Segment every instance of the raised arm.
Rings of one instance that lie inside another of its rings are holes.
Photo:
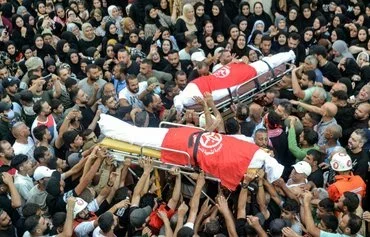
[[[304,90],[302,90],[299,84],[297,74],[298,71],[301,70],[301,67],[293,69],[292,74],[292,86],[293,92],[296,97],[300,99],[304,99],[305,95],[305,94]]]
[[[58,234],[57,236],[60,237],[68,237],[72,236],[73,232],[73,215],[74,207],[76,202],[76,198],[74,197],[69,197],[67,201],[66,212],[66,219],[63,228],[63,232]]]
[[[168,203],[168,207],[169,207],[173,210],[175,210],[180,198],[181,190],[181,175],[178,168],[174,168],[176,169],[173,169],[169,172],[176,177],[175,185],[173,191],[172,196]]]
[[[290,102],[294,105],[297,105],[308,111],[313,112],[319,114],[323,116],[324,114],[324,109],[323,111],[322,107],[319,107],[311,105],[298,101],[291,100]]]
[[[186,202],[181,202],[183,203],[179,206],[178,211],[178,218],[176,226],[174,233],[173,237],[174,236],[177,236],[178,231],[183,227],[184,221],[185,216],[188,210],[188,206],[184,203]]]
[[[153,168],[153,163],[151,159],[149,158],[145,158],[143,161],[144,171],[135,188],[132,196],[131,205],[134,206],[139,206],[140,198],[141,198],[140,194],[148,177],[149,177],[151,172]]]
[[[2,175],[2,177],[4,184],[8,186],[9,191],[11,199],[11,204],[12,208],[17,208],[21,206],[21,197],[15,186],[13,181],[13,177],[8,173],[7,172],[3,172]]]
[[[237,219],[246,218],[246,205],[248,197],[248,190],[247,188],[250,182],[254,179],[254,175],[250,173],[248,173],[244,175],[244,178],[242,184],[242,188],[240,192],[238,200],[237,215]]]
[[[235,225],[232,214],[228,206],[227,201],[224,196],[218,196],[217,199],[217,204],[216,204],[220,212],[224,217],[226,224],[226,225],[228,232],[228,236],[233,237],[237,237],[237,233],[236,230]]]
[[[319,237],[320,235],[320,229],[317,228],[314,222],[311,209],[311,204],[312,196],[311,192],[307,191],[304,192],[303,197],[304,213],[306,228],[309,234],[314,237]]]
[[[190,205],[190,210],[189,215],[187,221],[189,223],[195,223],[195,220],[198,212],[199,204],[200,197],[202,189],[205,183],[204,172],[201,172],[198,176],[197,182],[195,188],[194,194],[190,202],[189,207]]]

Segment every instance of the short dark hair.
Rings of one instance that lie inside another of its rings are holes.
[[[325,198],[321,200],[318,204],[318,206],[319,206],[325,210],[325,211],[329,213],[334,212],[335,208],[335,204],[334,201],[333,201],[329,198]]]
[[[42,109],[42,105],[46,102],[48,101],[42,99],[40,100],[39,100],[33,105],[33,109],[36,114],[39,115],[41,113]]]
[[[63,227],[66,219],[66,213],[64,212],[57,212],[52,216],[52,220],[53,228],[54,228],[57,229],[55,228]]]
[[[321,216],[321,219],[324,223],[328,230],[329,228],[332,232],[336,231],[338,227],[338,221],[337,217],[331,214],[325,214]]]
[[[45,136],[46,131],[48,128],[47,126],[42,124],[43,125],[40,125],[34,128],[33,131],[34,136],[38,141],[42,141],[44,134]]]
[[[155,208],[154,207],[156,203],[156,199],[157,195],[152,193],[147,193],[143,195],[140,200],[139,207],[142,208],[147,207],[145,206],[150,206],[151,208]]]
[[[316,113],[312,112],[308,112],[309,117],[312,119],[315,124],[315,125],[319,123],[321,119],[322,116]]]
[[[180,70],[176,72],[175,75],[175,79],[179,76],[186,75],[186,73],[182,70]]]
[[[315,149],[311,149],[307,151],[307,155],[311,155],[313,158],[315,162],[316,160],[317,164],[321,164],[324,160],[325,154]]]
[[[53,99],[51,102],[50,106],[51,106],[52,111],[56,109],[58,109],[58,107],[62,104],[61,100],[57,99]]]
[[[237,134],[240,128],[239,122],[234,118],[233,117],[228,119],[227,119],[225,123],[225,127],[226,133],[231,135],[236,134]]]
[[[347,93],[346,92],[342,90],[337,90],[339,91],[335,91],[332,93],[332,97],[334,97],[338,99],[339,100],[343,101],[347,101],[348,97]]]
[[[263,35],[261,39],[261,42],[266,41],[272,41],[272,38],[268,35]]]
[[[31,233],[31,235],[32,233],[33,235],[36,230],[36,228],[39,223],[39,221],[41,217],[37,215],[33,215],[28,217],[25,219],[24,225],[25,229]]]
[[[99,66],[95,64],[88,64],[86,68],[86,72],[90,71],[92,69],[96,69],[101,70],[100,66]]]
[[[169,51],[168,54],[168,55],[173,54],[179,54],[179,51],[173,49]]]
[[[39,146],[35,148],[34,152],[33,156],[34,154],[34,159],[38,162],[40,162],[40,159],[43,158],[44,158],[45,154],[48,150],[48,148],[44,146]]]
[[[35,203],[26,203],[22,209],[22,213],[24,218],[26,218],[30,216],[36,215],[38,210],[40,210],[41,209],[39,205]]]
[[[300,40],[301,38],[300,34],[296,32],[292,32],[290,33],[289,34],[288,39],[291,38],[294,40]]]
[[[343,206],[346,206],[348,210],[348,212],[353,213],[355,212],[360,203],[360,201],[356,193],[350,192],[348,191],[343,193],[344,197],[345,197],[343,201]]]
[[[248,118],[249,114],[249,108],[247,104],[241,103],[239,104],[238,105],[236,111],[236,118],[244,121]]]
[[[98,224],[100,228],[103,233],[106,233],[110,231],[114,223],[114,221],[113,214],[110,212],[105,212],[100,216],[98,220]]]
[[[153,65],[152,61],[149,59],[146,58],[142,60],[141,64],[147,64],[151,66]]]
[[[104,105],[106,105],[107,101],[112,97],[115,97],[111,95],[109,96],[103,95],[102,98],[101,103]]]
[[[318,141],[318,136],[317,132],[313,129],[309,127],[305,127],[303,130],[304,134],[303,136],[305,141],[311,146],[317,143]]]
[[[309,81],[315,82],[316,80],[316,74],[314,70],[309,70],[303,73],[306,74],[308,78]]]
[[[354,234],[358,233],[362,226],[362,219],[360,217],[353,213],[348,213],[349,219],[347,226],[347,227],[351,229],[351,230],[350,234],[354,235]]]
[[[126,78],[125,79],[127,85],[129,85],[129,81],[132,80],[137,79],[137,77],[136,76],[132,74],[128,74]]]
[[[270,111],[267,116],[269,125],[273,127],[270,128],[276,128],[282,125],[281,118],[275,111]]]
[[[197,36],[193,33],[190,34],[186,36],[185,35],[185,40],[186,44],[189,43],[191,44],[196,38],[197,40]]]
[[[287,198],[282,207],[285,211],[287,211],[295,213],[299,213],[300,209],[300,205],[299,204],[296,200],[288,198]]]
[[[142,99],[142,101],[145,107],[146,107],[151,103],[154,101],[154,95],[153,93],[149,93],[145,95]]]
[[[288,101],[283,101],[280,103],[278,104],[283,107],[285,111],[286,114],[290,115],[292,112],[293,107],[292,104]]]
[[[165,94],[167,94],[171,92],[172,92],[172,90],[176,87],[176,83],[173,81],[169,81],[165,83],[164,88]]]

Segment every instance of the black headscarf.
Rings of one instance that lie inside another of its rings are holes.
[[[2,16],[3,16],[8,19],[11,20],[13,14],[12,10],[13,8],[12,4],[7,2],[8,3],[5,3],[1,5],[2,11]]]
[[[155,8],[154,7],[153,5],[147,5],[145,8],[145,23],[148,24],[155,24],[159,29],[162,26],[160,22],[159,15],[155,16],[157,17],[153,19],[150,15],[150,11]]]
[[[67,40],[63,39],[59,40],[56,46],[56,51],[59,58],[61,62],[66,62],[66,60],[68,57],[68,53],[65,53],[63,50],[64,45],[68,43]]]
[[[228,32],[227,31],[231,23],[230,19],[227,16],[224,10],[224,8],[221,2],[219,1],[215,1],[212,6],[216,6],[219,10],[219,14],[217,16],[213,16],[213,14],[211,14],[211,19],[213,23],[214,27],[214,32],[221,32],[224,34],[225,38],[228,36]]]
[[[76,37],[73,33],[69,31],[66,31],[61,34],[61,39],[65,39],[70,45],[70,48],[73,49],[78,50],[78,41]]]

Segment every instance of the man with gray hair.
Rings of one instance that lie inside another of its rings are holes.
[[[304,62],[303,71],[306,72],[312,70],[315,72],[316,76],[315,85],[317,86],[321,86],[323,82],[323,76],[321,71],[317,68],[318,62],[317,58],[313,55],[309,55],[305,58]]]

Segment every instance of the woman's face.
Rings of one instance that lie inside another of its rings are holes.
[[[366,11],[365,12],[368,17],[370,17],[370,7],[366,7]]]
[[[24,26],[24,22],[22,18],[20,17],[19,16],[16,20],[16,23],[17,27],[21,28],[22,27]]]
[[[316,18],[313,23],[313,28],[316,30],[320,29],[320,25],[321,27],[319,19]]]
[[[304,34],[304,39],[307,43],[308,42],[313,38],[313,32],[311,31],[306,31]]]
[[[331,42],[334,43],[337,39],[337,35],[336,31],[332,31],[331,36]]]
[[[204,6],[201,5],[197,7],[199,8],[196,9],[196,14],[198,17],[202,17],[204,14]]]
[[[117,30],[117,26],[116,28],[115,24],[111,24],[109,27],[109,33],[113,35],[114,34],[116,34]]]
[[[71,8],[72,9],[76,12],[78,13],[79,11],[78,9],[78,5],[74,3],[73,2],[70,6]]]
[[[305,8],[303,11],[303,16],[307,19],[311,17],[311,10],[309,8]]]
[[[289,20],[293,21],[296,20],[297,16],[297,14],[298,14],[296,10],[292,9],[294,10],[289,11]]]
[[[57,11],[57,16],[60,18],[64,18],[65,16],[65,12],[63,8],[58,8]]]
[[[14,55],[15,53],[15,46],[11,44],[7,47],[7,50],[10,55]]]
[[[106,55],[107,53],[108,58],[112,58],[113,59],[115,55],[113,48],[113,46],[108,46],[106,50]]]
[[[287,41],[287,39],[285,35],[284,34],[280,34],[278,38],[278,43],[281,45],[285,45]]]
[[[102,5],[101,4],[100,0],[94,0],[93,3],[94,8],[101,8]]]
[[[235,27],[234,27],[230,29],[230,35],[233,40],[237,39],[237,38],[239,34],[239,29]]]
[[[157,13],[156,9],[154,8],[152,8],[149,13],[149,16],[154,19],[156,18],[158,14]]]
[[[76,37],[80,37],[80,31],[78,27],[76,26],[75,26],[72,31],[72,32]]]
[[[35,46],[40,49],[43,48],[44,42],[42,38],[43,37],[37,37],[35,41]]]
[[[244,36],[239,36],[237,39],[237,45],[239,49],[244,49],[246,45],[246,40]]]
[[[282,19],[282,20],[279,21],[278,25],[278,29],[285,29],[286,27],[286,21]]]
[[[212,8],[212,15],[214,16],[218,16],[220,12],[220,9],[215,5],[213,5]]]
[[[262,38],[262,34],[257,34],[254,40],[254,45],[258,47],[260,46]]]
[[[162,44],[162,49],[164,53],[168,53],[171,49],[171,45],[169,41],[168,40],[164,40]]]
[[[163,31],[162,34],[162,39],[169,39],[170,37],[170,32],[166,30],[167,31]]]
[[[362,64],[367,62],[366,56],[365,55],[361,55],[363,56],[360,56],[357,62],[360,67],[362,66]]]
[[[351,39],[352,38],[356,38],[358,33],[358,31],[356,27],[352,28],[351,27],[350,34]]]
[[[115,6],[112,10],[112,16],[113,18],[117,18],[119,13],[117,8]]]
[[[333,13],[338,14],[343,14],[342,9],[342,8],[338,6],[335,8],[335,12]]]
[[[68,20],[68,22],[72,22],[76,20],[76,13],[73,11],[68,11],[68,16],[67,14]]]
[[[44,3],[40,3],[38,6],[37,11],[38,9],[38,13],[42,14],[43,16],[46,12],[45,4]]]
[[[353,9],[353,12],[355,16],[357,16],[361,14],[361,10],[359,6],[355,6]]]
[[[100,22],[102,19],[102,17],[100,13],[96,11],[95,11],[93,16],[95,16],[93,17],[97,20],[96,21]]]
[[[55,65],[52,65],[48,66],[47,70],[51,73],[54,73],[56,68],[56,66]]]
[[[145,37],[145,33],[144,30],[140,30],[139,33],[139,38],[143,39],[144,41]]]
[[[256,30],[258,30],[262,32],[264,32],[264,25],[262,24],[257,24],[256,26]]]
[[[130,33],[129,39],[131,43],[137,43],[138,41],[138,35],[136,33],[132,33],[131,35]]]
[[[94,37],[94,31],[92,27],[88,26],[88,28],[87,26],[84,32],[85,37],[86,35],[86,38],[91,39],[95,38]]]
[[[167,9],[168,5],[168,4],[167,0],[161,0],[160,3],[161,10],[162,9]]]
[[[25,58],[27,59],[31,57],[32,57],[32,50],[31,49],[27,49],[25,52]]]
[[[85,11],[85,7],[84,4],[80,3],[78,5],[79,12],[84,12]]]
[[[191,9],[186,12],[186,18],[192,20],[193,20],[194,16],[194,9],[191,8]]]
[[[335,28],[339,26],[340,24],[340,20],[338,16],[335,16],[333,20],[333,27]]]
[[[211,36],[207,36],[205,40],[206,45],[209,49],[213,49],[215,45],[215,43],[212,37]]]
[[[46,35],[43,37],[44,43],[45,44],[51,45],[53,39],[51,35]]]
[[[70,59],[73,64],[78,64],[79,60],[78,55],[77,53],[73,53],[70,55]]]
[[[247,28],[248,24],[247,25],[247,21],[243,20],[245,21],[241,21],[239,24],[239,30],[244,32]]]
[[[205,33],[208,34],[212,34],[214,29],[213,24],[209,22],[205,25]]]
[[[84,62],[83,64],[82,62],[80,66],[83,73],[86,73],[87,63]]]
[[[258,56],[256,52],[254,50],[250,50],[249,53],[248,57],[251,62],[254,62],[258,60]]]
[[[367,37],[367,33],[365,29],[362,29],[358,31],[358,39],[361,43],[362,42],[366,41]]]
[[[254,13],[257,15],[261,15],[263,11],[263,7],[260,3],[256,3],[258,4],[255,4],[254,9]]]
[[[70,49],[69,43],[65,43],[63,46],[63,51],[64,53],[68,53]]]
[[[244,16],[248,16],[250,13],[250,9],[248,5],[244,5],[242,8],[242,13]]]

